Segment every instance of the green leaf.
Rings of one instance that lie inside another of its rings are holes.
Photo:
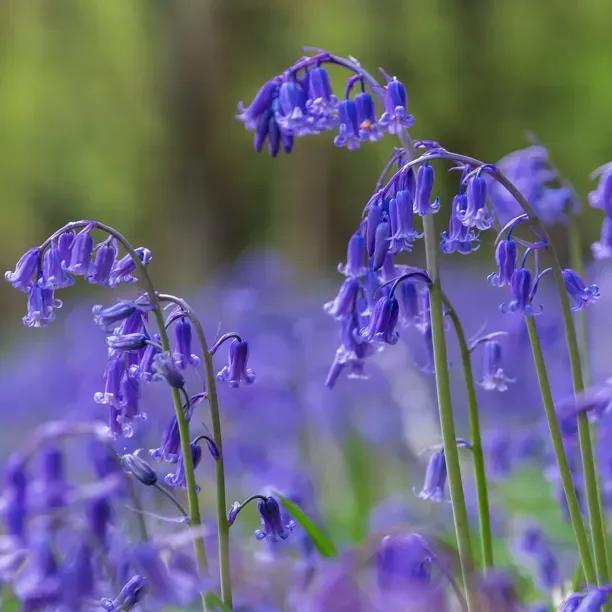
[[[323,557],[334,557],[337,553],[336,548],[333,542],[325,532],[293,501],[277,493],[275,493],[282,505],[292,516],[299,525],[302,526],[311,539],[316,548]]]
[[[215,592],[210,592],[205,595],[205,602],[208,610],[218,610],[222,612],[231,612],[231,608],[221,600],[221,599]]]

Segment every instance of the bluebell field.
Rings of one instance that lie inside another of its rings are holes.
[[[535,141],[495,162],[447,150],[432,134],[421,134],[400,75],[366,71],[356,60],[315,49],[275,76],[262,75],[263,85],[249,104],[239,104],[237,118],[253,136],[255,150],[275,157],[310,143],[300,137],[319,135],[349,152],[379,140],[388,140],[389,162],[372,175],[372,191],[354,205],[354,233],[347,237],[346,257],[335,271],[337,286],[304,289],[299,272],[272,252],[248,252],[204,286],[179,297],[155,283],[155,254],[99,220],[71,220],[36,246],[28,245],[5,279],[25,297],[23,343],[2,358],[0,449],[4,449],[0,565],[5,610],[289,610],[308,611],[423,610],[592,612],[605,609],[612,591],[608,521],[612,503],[612,447],[609,428],[612,393],[608,331],[612,301],[612,164],[594,170],[592,192],[577,194],[543,143]],[[601,238],[590,246],[581,244],[576,219],[587,205],[601,210]],[[457,180],[455,197],[443,202],[436,194],[436,177],[448,171]],[[571,244],[568,261],[560,259],[554,245],[559,238]],[[487,269],[473,263],[469,255],[486,250]],[[74,284],[89,284],[85,299],[70,291]]]

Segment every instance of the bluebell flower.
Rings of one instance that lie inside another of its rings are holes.
[[[104,495],[98,495],[88,502],[85,513],[89,530],[96,542],[104,548],[107,544],[107,539],[110,523],[112,516],[112,508],[108,498]]]
[[[517,247],[516,243],[513,239],[509,238],[500,241],[497,246],[495,255],[498,268],[498,271],[489,275],[488,279],[491,284],[498,287],[510,284],[517,262]]]
[[[401,251],[411,251],[413,243],[416,239],[420,238],[421,234],[415,230],[413,220],[413,199],[409,190],[405,189],[399,189],[395,195],[395,206],[394,204],[396,223],[396,230],[392,237],[394,248],[394,252]],[[389,214],[391,218],[391,207]]]
[[[133,275],[136,270],[136,264],[129,254],[115,262],[111,271],[109,281],[110,287],[116,287],[120,284],[133,284],[137,282],[137,278]],[[134,250],[144,266],[148,265],[152,259],[152,255],[150,250],[144,247],[139,247]]]
[[[347,257],[346,264],[338,263],[338,271],[342,274],[349,277],[360,277],[366,272],[365,259],[365,255],[366,241],[361,231],[357,231],[350,237],[347,249]]]
[[[4,532],[8,535],[18,539],[23,539],[26,534],[26,525],[28,509],[27,504],[28,478],[22,459],[16,456],[11,456],[8,461],[5,473],[4,502],[1,512],[4,524]]]
[[[114,351],[139,351],[147,346],[149,339],[145,333],[137,332],[130,332],[132,333],[118,334],[112,334],[106,337],[106,343],[109,348]]]
[[[126,367],[124,358],[120,355],[114,355],[109,358],[106,365],[104,374],[105,382],[105,387],[104,391],[95,393],[94,400],[97,403],[107,405],[119,405],[120,397],[120,386],[122,377]]]
[[[192,329],[189,320],[185,317],[181,317],[175,324],[176,349],[174,355],[177,366],[181,369],[185,369],[189,365],[197,366],[200,362],[199,357],[191,352],[192,338]]]
[[[55,320],[55,314],[54,310],[62,306],[62,301],[55,298],[53,290],[44,288],[41,282],[38,282],[28,289],[27,302],[27,313],[22,319],[23,324],[27,327],[44,327]]]
[[[385,111],[381,117],[379,122],[390,134],[395,135],[401,134],[403,130],[412,126],[414,122],[414,117],[407,112],[408,99],[406,89],[403,83],[395,78],[390,79],[385,88],[385,94],[384,99]]]
[[[103,598],[100,602],[100,606],[108,612],[119,612],[133,609],[139,603],[141,603],[145,596],[148,588],[148,583],[147,579],[139,575],[135,575],[124,585],[119,594],[115,599],[111,600],[107,598]]]
[[[443,450],[433,452],[427,466],[423,487],[417,496],[421,499],[437,502],[445,501],[445,489],[447,474],[446,462]]]
[[[508,383],[514,382],[515,379],[506,376],[502,367],[502,351],[500,343],[495,340],[489,340],[484,343],[483,349],[482,374],[479,384],[482,388],[489,391],[493,390],[503,392],[508,389]]]
[[[247,366],[249,349],[247,341],[235,339],[230,343],[229,350],[228,361],[227,365],[222,368],[217,375],[218,380],[229,383],[233,387],[238,387],[241,381],[250,384],[255,380],[255,372]]]
[[[581,310],[589,304],[595,303],[600,296],[599,287],[595,284],[586,286],[578,274],[572,270],[568,268],[562,271],[563,280],[571,302],[571,310],[576,311]]]
[[[349,99],[345,99],[340,102],[338,107],[339,119],[339,131],[334,140],[334,144],[338,147],[345,147],[349,150],[357,150],[360,146],[360,141],[359,126],[355,102]]]
[[[382,540],[376,554],[376,569],[378,585],[382,591],[402,590],[419,585],[428,585],[431,581],[433,556],[423,537],[416,533],[405,534],[387,535]]]
[[[480,245],[477,233],[473,230],[471,226],[463,224],[461,219],[467,209],[468,204],[466,194],[459,194],[454,197],[451,207],[448,230],[441,233],[440,247],[442,251],[447,254],[451,254],[457,252],[464,255],[470,254],[478,249]]]
[[[71,274],[85,276],[89,271],[94,245],[94,240],[91,234],[92,226],[88,225],[76,235],[71,248],[71,258],[69,263],[67,269]]]
[[[155,368],[155,360],[157,355],[161,353],[160,344],[161,340],[159,334],[155,333],[152,337],[152,342],[146,346],[146,348],[142,351],[140,355],[139,370],[142,381],[149,382],[154,378],[156,373]]]
[[[281,130],[296,136],[299,136],[314,132],[312,117],[309,116],[306,110],[306,106],[307,94],[299,83],[294,80],[286,80],[280,85],[278,97],[278,109],[276,113],[276,120]]]
[[[604,167],[600,173],[600,179],[597,188],[593,191],[589,193],[588,198],[589,203],[592,207],[602,209],[608,218],[612,218],[612,166],[608,164]]]
[[[56,243],[54,241],[45,252],[42,259],[42,286],[46,289],[54,290],[67,287],[73,285],[75,281],[71,275],[67,273],[62,262],[62,256]]]
[[[73,230],[67,230],[62,232],[57,239],[57,247],[59,251],[62,265],[65,269],[69,265],[71,258],[71,251],[74,240],[76,235]]]
[[[519,312],[527,316],[534,316],[541,313],[543,309],[541,305],[533,305],[532,301],[535,295],[540,275],[532,283],[532,276],[529,270],[524,267],[519,267],[513,272],[510,285],[513,298],[510,302],[502,304],[500,308],[503,313],[514,312]]]
[[[609,584],[604,587],[599,587],[589,586],[585,591],[569,594],[559,608],[559,612],[602,612],[606,603],[608,602],[612,589]]]
[[[487,194],[487,184],[484,178],[478,172],[469,178],[467,183],[466,206],[458,212],[458,219],[465,225],[469,227],[475,227],[480,230],[486,230],[490,228],[493,222],[493,217],[489,211],[486,204]]]
[[[276,499],[271,496],[269,496],[264,499],[260,499],[257,505],[260,517],[262,527],[255,532],[255,536],[259,540],[266,538],[274,542],[280,539],[284,540],[288,537],[294,526],[292,522],[285,524],[282,518],[280,507]]]
[[[334,128],[338,122],[337,114],[338,102],[337,98],[333,93],[327,71],[321,66],[317,66],[310,71],[308,75],[308,99],[306,103],[306,107],[310,116],[314,118],[314,127],[318,130],[325,130]]]
[[[53,445],[45,445],[41,451],[40,456],[41,465],[40,474],[40,481],[42,505],[45,510],[49,511],[60,508],[64,505],[69,486],[65,478],[64,461],[63,455],[59,448]]]
[[[186,488],[186,479],[184,463],[182,455],[179,455],[176,472],[173,474],[167,474],[164,480],[167,485],[174,488]],[[198,444],[192,443],[190,445],[193,467],[194,471],[198,466],[202,457],[202,449]]]
[[[125,436],[130,438],[129,431],[132,426],[131,423],[136,419],[142,419],[147,416],[139,410],[140,397],[140,382],[139,369],[137,365],[133,365],[126,369],[121,380],[120,387],[121,403],[120,401],[121,413],[119,420],[123,427]]]
[[[333,301],[328,302],[324,305],[324,309],[327,313],[336,318],[341,319],[352,314],[356,305],[356,301],[360,291],[360,283],[355,277],[348,277],[341,286],[337,295]]]
[[[178,459],[180,451],[180,435],[176,415],[173,414],[163,431],[161,444],[159,448],[150,450],[149,453],[154,460],[175,463]]]
[[[27,251],[18,261],[14,271],[7,271],[4,278],[13,285],[12,286],[24,292],[29,292],[32,287],[37,283],[37,279],[41,264],[40,253],[40,248],[36,247]]]
[[[372,97],[368,92],[362,91],[355,96],[354,101],[356,109],[359,136],[362,141],[368,141],[375,142],[383,137],[383,131],[378,123],[376,116],[376,109]]]
[[[152,308],[150,304],[142,304],[127,300],[122,300],[111,306],[105,307],[101,305],[93,305],[92,310],[94,323],[100,326],[105,332],[109,333],[115,328],[116,324],[126,320],[136,313],[146,312]]]
[[[390,226],[387,221],[383,221],[376,227],[374,242],[374,251],[371,258],[371,266],[373,270],[377,270],[382,267],[386,256],[390,248],[390,243],[391,235]]]
[[[177,368],[173,359],[169,352],[163,351],[165,352],[157,352],[153,358],[153,369],[154,373],[152,377],[155,380],[162,380],[166,382],[172,387],[178,389],[182,389],[185,384],[184,378],[179,369]]]
[[[431,200],[435,177],[434,168],[427,162],[420,166],[417,175],[415,190],[415,198],[413,207],[414,213],[423,216],[428,214],[438,212],[440,205],[439,198],[436,198],[432,203]]]
[[[87,273],[87,280],[91,283],[106,287],[110,287],[110,280],[111,272],[114,266],[117,255],[117,248],[114,243],[114,240],[108,240],[99,246],[94,259]]]
[[[147,486],[152,486],[156,484],[158,480],[158,477],[154,469],[141,457],[136,453],[128,453],[121,456],[120,460],[123,467],[126,472],[134,477],[143,484]]]
[[[417,285],[409,280],[405,280],[397,288],[400,317],[400,322],[405,326],[414,325],[419,319],[420,312],[419,307],[419,291]]]
[[[266,117],[270,111],[274,100],[277,99],[279,90],[279,78],[274,78],[264,84],[257,93],[248,107],[245,107],[241,102],[238,107],[239,109],[238,119],[243,121],[247,130],[252,130],[256,129],[258,122],[262,117]]]
[[[376,236],[376,231],[383,217],[383,211],[381,206],[375,203],[368,208],[365,224],[366,243],[368,256],[372,257],[374,253]]]
[[[393,296],[382,296],[376,303],[368,325],[360,331],[360,335],[369,342],[374,340],[390,344],[396,344],[399,338],[399,334],[396,330],[399,314],[399,305],[397,299]]]
[[[612,218],[606,217],[603,221],[601,229],[600,240],[592,244],[592,254],[595,259],[605,259],[612,256]]]

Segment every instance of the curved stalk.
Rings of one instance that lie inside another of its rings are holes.
[[[429,287],[432,336],[437,394],[441,428],[448,476],[448,480],[461,569],[466,595],[468,610],[472,612],[478,609],[475,593],[470,586],[473,567],[468,515],[466,507],[461,475],[459,456],[456,444],[456,436],[452,406],[444,326],[442,295],[439,276],[438,245],[433,216],[427,214],[423,219],[427,268],[432,281]]]
[[[213,438],[219,452],[219,457],[215,459],[217,492],[216,503],[220,582],[223,602],[231,608],[232,604],[232,593],[230,563],[229,536],[229,525],[227,519],[227,510],[224,463],[221,423],[213,359],[203,328],[198,318],[186,301],[172,295],[160,294],[159,299],[163,301],[171,302],[179,306],[192,323],[202,351],[203,367],[207,385],[207,390],[211,416]]]
[[[485,570],[493,566],[493,552],[490,513],[484,456],[482,446],[478,402],[476,394],[470,351],[461,322],[456,311],[447,296],[442,291],[442,301],[453,324],[460,349],[468,402],[468,409],[470,429],[470,434],[473,457],[474,476],[476,484],[481,542],[482,560]]]
[[[542,349],[536,325],[533,317],[525,317],[528,332],[545,412],[556,457],[570,517],[576,540],[583,570],[588,583],[594,584],[596,576],[591,556],[586,530],[584,526],[576,493],[574,487],[570,470],[554,405]]]

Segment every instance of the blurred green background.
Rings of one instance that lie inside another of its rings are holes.
[[[575,2],[399,1],[351,0],[292,2],[117,0],[13,0],[0,3],[0,178],[2,202],[0,260],[4,270],[12,267],[19,254],[70,218],[95,217],[118,226],[135,242],[154,249],[156,278],[174,285],[201,282],[222,262],[231,260],[251,244],[278,247],[309,276],[328,273],[343,256],[345,242],[393,143],[388,139],[351,154],[333,148],[330,135],[298,141],[293,157],[274,160],[252,152],[251,137],[234,118],[238,100],[249,101],[262,81],[281,70],[301,54],[302,45],[314,45],[359,58],[372,71],[380,65],[406,82],[416,122],[414,136],[438,140],[448,147],[491,160],[525,144],[524,131],[531,130],[548,145],[555,160],[583,195],[590,189],[589,172],[612,157],[612,123],[609,119],[612,94],[610,4],[603,0]],[[23,298],[6,285],[0,293],[1,308],[21,311]],[[591,214],[582,221],[586,241],[595,239],[600,215]]]

